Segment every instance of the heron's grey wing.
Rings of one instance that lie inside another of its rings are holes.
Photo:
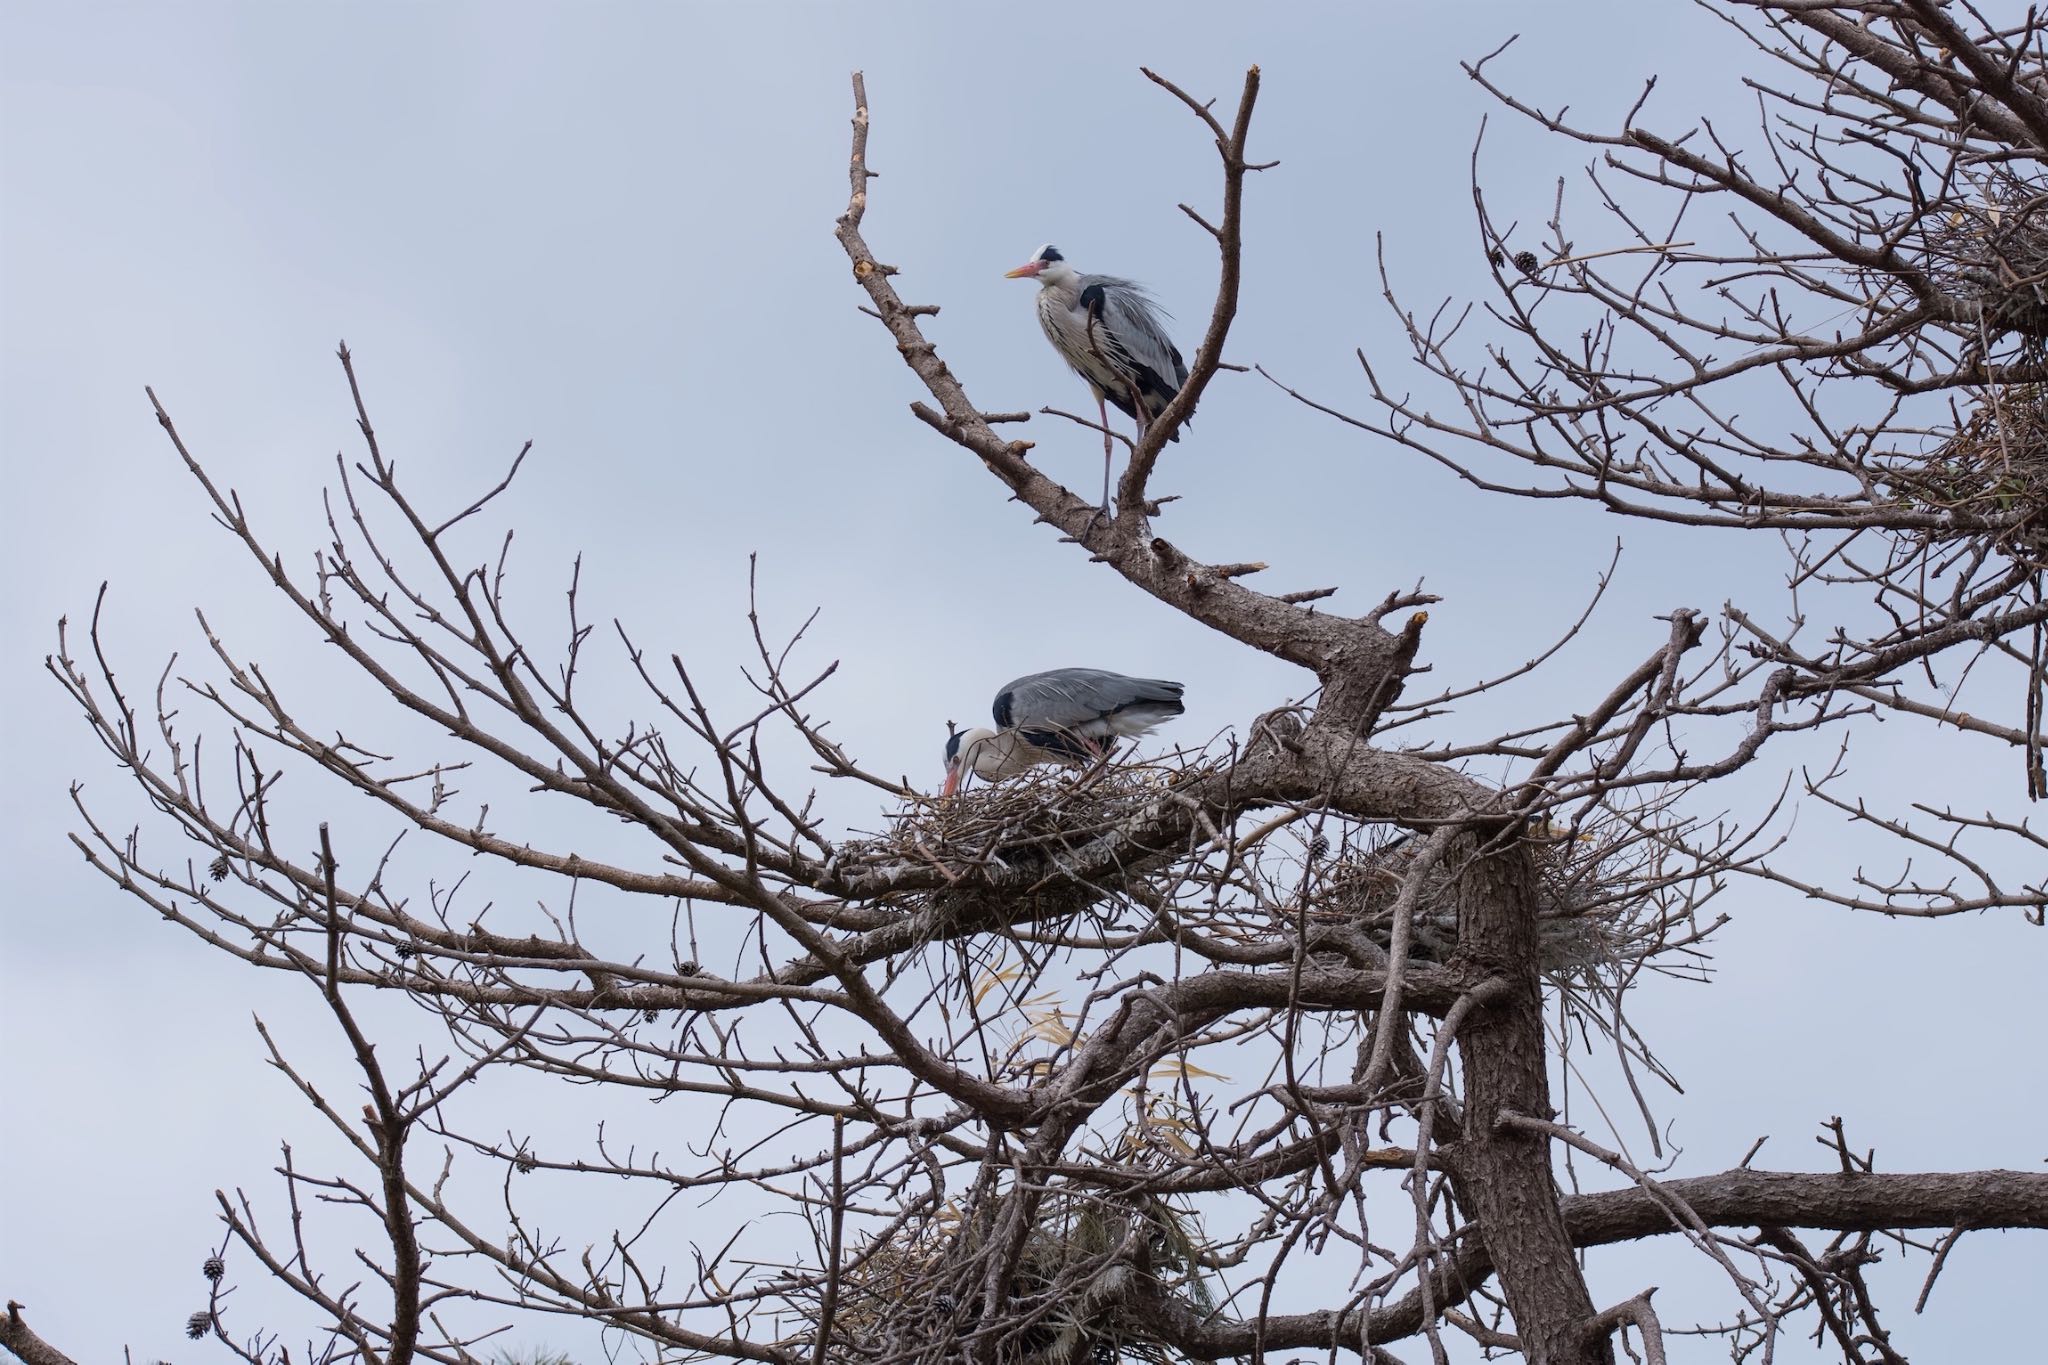
[[[1081,761],[1094,757],[1087,744],[1078,737],[1081,718],[1075,711],[1076,704],[1060,678],[1061,670],[1019,677],[999,690],[993,702],[992,713],[999,730],[1017,733],[1031,747]]]
[[[1154,724],[1181,711],[1182,684],[1167,680],[1134,678],[1100,669],[1071,668],[1046,671],[1016,679],[998,693],[994,713],[999,727],[1034,731],[1054,730],[1098,737],[1122,728],[1103,724],[1122,714]]]
[[[1000,690],[995,701],[995,718],[1004,728],[1072,727],[1102,714],[1106,681],[1117,676],[1101,670],[1077,669],[1056,669],[1019,677]]]
[[[1095,319],[1098,338],[1106,338],[1105,349],[1114,348],[1114,359],[1128,374],[1147,409],[1148,418],[1163,409],[1176,396],[1188,377],[1185,363],[1166,330],[1166,316],[1140,285],[1117,277],[1086,276],[1080,298],[1084,313]],[[1132,416],[1128,392],[1118,405]]]
[[[1144,288],[1128,281],[1117,281],[1123,287],[1106,295],[1104,307],[1110,327],[1120,336],[1126,338],[1126,345],[1133,358],[1155,372],[1166,386],[1176,393],[1187,377],[1187,367],[1166,328],[1167,316]]]

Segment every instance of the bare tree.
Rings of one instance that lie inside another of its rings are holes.
[[[506,1321],[584,1320],[659,1359],[900,1362],[1268,1359],[1281,1352],[1393,1360],[1404,1342],[1444,1361],[1449,1336],[1552,1364],[1666,1356],[1652,1292],[1596,1303],[1580,1253],[1644,1237],[1684,1238],[1729,1284],[1720,1333],[1743,1359],[1792,1330],[1820,1333],[1851,1363],[1898,1361],[1864,1271],[1889,1246],[1929,1252],[1928,1288],[1965,1232],[2048,1225],[2048,1175],[1882,1172],[1833,1124],[1839,1174],[1735,1170],[1667,1176],[1559,1121],[1548,1067],[1575,1038],[1615,1050],[1654,1149],[1657,1061],[1626,1009],[1646,974],[1697,972],[1729,878],[1778,880],[1856,911],[1933,916],[1982,909],[2043,918],[2042,838],[2017,817],[1870,807],[1842,764],[1806,782],[1809,803],[1890,832],[1909,870],[1843,887],[1798,876],[1767,808],[1736,824],[1701,815],[1715,781],[1776,763],[1785,735],[1850,729],[1875,710],[2010,745],[2041,796],[2048,308],[2048,69],[2038,22],[2000,26],[1959,5],[1773,2],[1726,10],[1790,76],[1783,91],[1758,80],[1762,140],[1745,152],[1715,129],[1583,131],[1471,73],[1510,107],[1602,152],[1592,180],[1620,240],[1579,240],[1557,213],[1536,250],[1475,191],[1478,254],[1492,256],[1496,293],[1482,308],[1401,312],[1433,401],[1360,356],[1373,405],[1346,420],[1502,495],[1571,499],[1789,546],[1797,615],[1674,607],[1631,669],[1587,684],[1573,711],[1486,736],[1461,733],[1460,702],[1512,690],[1551,655],[1467,686],[1414,695],[1430,597],[1394,591],[1362,617],[1318,609],[1330,590],[1260,593],[1254,564],[1201,562],[1158,532],[1157,457],[1221,371],[1237,305],[1258,70],[1228,113],[1148,72],[1216,144],[1221,206],[1187,213],[1217,243],[1219,294],[1184,390],[1131,447],[1112,518],[1038,469],[1017,422],[974,403],[865,239],[871,110],[856,75],[849,203],[836,228],[868,307],[928,394],[915,416],[981,461],[1008,494],[1161,605],[1314,673],[1312,702],[1245,718],[1235,739],[1201,752],[1031,777],[941,803],[860,767],[817,714],[827,679],[756,615],[751,709],[715,715],[699,664],[590,624],[572,578],[561,645],[545,648],[508,594],[509,535],[482,533],[513,473],[466,507],[429,512],[403,488],[343,350],[365,454],[337,462],[324,551],[302,576],[156,409],[216,517],[317,637],[430,734],[398,757],[314,718],[202,616],[209,663],[132,701],[100,640],[64,633],[51,669],[158,815],[198,850],[180,867],[78,805],[89,863],[152,911],[252,966],[303,977],[348,1045],[363,1095],[345,1101],[264,1034],[271,1060],[355,1153],[350,1169],[307,1171],[285,1147],[281,1212],[251,1191],[219,1194],[225,1237],[193,1326],[253,1362],[285,1359],[278,1337],[230,1319],[229,1273],[279,1280],[326,1325],[315,1359],[476,1361]],[[690,1105],[686,1141],[655,1149],[601,1128],[573,1153],[548,1149],[476,1097],[522,1077]],[[402,834],[383,844],[297,817],[299,776],[373,803]],[[1356,1277],[1312,1311],[1279,1311],[1274,1296],[1310,1252],[1354,1258]],[[454,867],[479,861],[548,882],[534,910],[478,902]],[[382,1000],[419,1005],[447,1043],[406,1060],[377,1045]],[[827,827],[810,774],[892,808],[867,836]],[[611,647],[641,689],[638,718],[580,684],[593,645]],[[558,1198],[617,1201],[637,1200],[594,1242],[559,1228]],[[630,833],[631,858],[589,856],[559,832],[591,812]],[[1799,426],[1758,426],[1729,395],[1779,385]],[[1613,1172],[1615,1189],[1566,1195],[1554,1171],[1563,1154]],[[1727,248],[1678,239],[1725,200],[1737,229]],[[354,1259],[326,1252],[324,1222],[352,1228]],[[408,843],[425,838],[443,870],[416,874]],[[1963,708],[1958,678],[1995,699]],[[226,728],[209,745],[187,708]]]

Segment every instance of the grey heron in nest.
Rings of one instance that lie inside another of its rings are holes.
[[[977,728],[951,733],[945,747],[946,776],[943,794],[950,797],[969,774],[992,782],[1040,764],[1053,763],[1075,766],[1103,758],[1119,739],[1143,735],[1183,711],[1181,682],[1135,678],[1100,669],[1067,668],[1026,675],[1001,688],[992,707],[996,730]]]

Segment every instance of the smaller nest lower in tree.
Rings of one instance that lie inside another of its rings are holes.
[[[1893,474],[1894,491],[1913,505],[1952,510],[1976,522],[1991,520],[2005,523],[1995,536],[1999,550],[2015,561],[2039,565],[2048,561],[2048,385],[2026,384],[1987,390],[1957,430],[1916,467]],[[1958,532],[1954,539],[1972,538],[1980,532]],[[1937,533],[1926,536],[1931,541],[1951,538]]]
[[[1617,824],[1578,834],[1544,825],[1528,835],[1537,868],[1539,969],[1547,982],[1558,988],[1617,987],[1643,962],[1695,936],[1672,920],[1676,913],[1666,880],[1658,875],[1656,848]],[[1354,922],[1380,947],[1391,950],[1397,902],[1423,840],[1416,835],[1350,848],[1331,861],[1311,895],[1317,918]],[[1432,867],[1416,900],[1410,926],[1410,960],[1444,962],[1458,942],[1457,868],[1446,858]]]
[[[994,1359],[1004,1365],[1083,1359],[1138,1361],[1169,1365],[1181,1359],[1154,1341],[1124,1306],[1134,1290],[1180,1299],[1197,1314],[1215,1309],[1197,1262],[1201,1249],[1195,1218],[1151,1197],[1115,1201],[1054,1190],[1041,1198],[994,1324],[983,1322],[987,1261],[1002,1250],[989,1236],[999,1217],[961,1219],[952,1213],[899,1231],[892,1239],[863,1248],[841,1279],[827,1359],[883,1358],[917,1363],[958,1360],[961,1340],[993,1327],[997,1337]],[[807,1313],[815,1335],[818,1304]]]

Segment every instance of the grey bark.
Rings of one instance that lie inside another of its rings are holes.
[[[0,1320],[0,1343],[26,1365],[75,1365],[72,1359],[43,1340],[27,1326],[21,1315],[24,1304],[11,1300],[7,1303],[5,1318]]]

